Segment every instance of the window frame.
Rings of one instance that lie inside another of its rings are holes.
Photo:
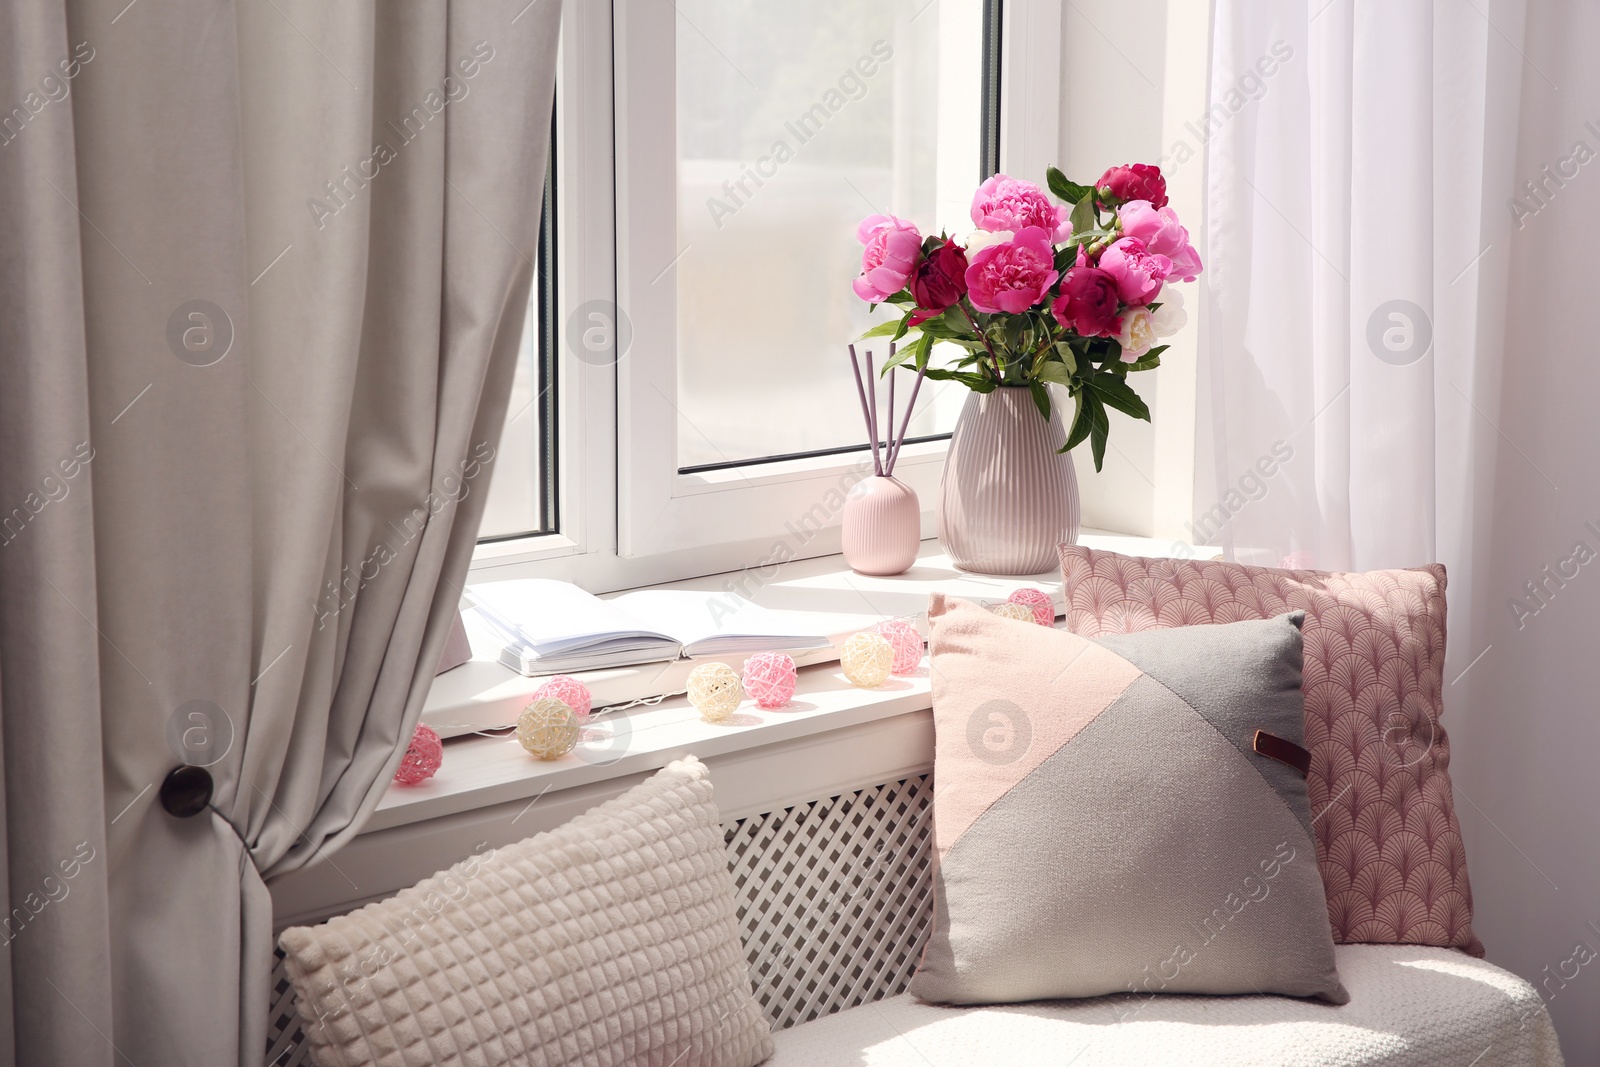
[[[839,551],[838,490],[871,469],[867,449],[679,471],[677,458],[675,289],[668,283],[676,237],[675,189],[660,161],[675,159],[675,7],[652,0],[614,0],[613,4],[568,4],[564,10],[556,110],[554,280],[558,442],[553,455],[559,532],[478,544],[470,581],[536,576],[563,578],[600,592],[795,558]],[[1057,157],[1060,97],[1061,5],[1045,0],[985,0],[985,24],[998,23],[999,76],[984,87],[999,96],[998,144],[1001,171],[1039,176]],[[625,309],[633,341],[617,361],[594,358],[572,342],[577,319],[596,306]],[[947,441],[939,439],[906,444],[896,474],[916,490],[924,507],[924,537],[933,535],[933,509]],[[782,533],[809,514],[804,539]]]

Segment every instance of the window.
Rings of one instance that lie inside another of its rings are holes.
[[[756,564],[787,537],[787,557],[837,552],[838,497],[871,463],[844,346],[874,321],[848,287],[860,263],[854,227],[868,213],[894,213],[930,232],[966,233],[972,187],[996,168],[1041,176],[1057,150],[1061,11],[1047,0],[820,0],[803,6],[764,0],[618,0],[565,9],[548,236],[474,577],[562,576],[598,591]],[[932,535],[932,505],[947,435],[967,393],[926,384],[921,393],[897,474],[919,491]]]

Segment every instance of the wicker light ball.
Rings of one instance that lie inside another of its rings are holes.
[[[847,678],[854,684],[863,688],[874,688],[880,685],[888,678],[894,659],[894,648],[886,638],[877,633],[866,631],[851,636],[841,650],[841,666]]]
[[[910,623],[897,619],[878,623],[872,628],[872,632],[879,634],[889,642],[893,651],[891,674],[907,674],[917,669],[921,662],[924,644],[920,633]]]
[[[534,701],[542,697],[552,697],[564,703],[569,707],[580,724],[588,718],[592,705],[591,693],[584,684],[567,675],[555,675],[538,687],[531,696]]]
[[[781,652],[760,652],[747,658],[743,671],[743,689],[760,708],[770,709],[781,708],[789,702],[795,691],[797,676],[795,663],[789,655]]]
[[[1034,614],[1034,621],[1043,626],[1054,627],[1056,614],[1054,604],[1049,595],[1036,588],[1023,588],[1015,591],[1008,598],[1009,603],[1020,604],[1031,608]]]
[[[540,697],[527,705],[519,718],[516,734],[519,742],[530,754],[542,760],[557,760],[573,751],[579,739],[577,717],[569,705],[553,697]]]
[[[414,785],[432,777],[442,764],[442,742],[437,732],[427,725],[419,724],[394,776],[395,781],[404,785]]]
[[[996,605],[990,609],[992,613],[1003,618],[1032,624],[1036,622],[1036,617],[1033,609],[1023,604],[1008,602]]]
[[[716,723],[726,721],[740,705],[743,693],[738,674],[725,663],[713,662],[699,665],[692,670],[687,681],[687,697],[706,722]]]

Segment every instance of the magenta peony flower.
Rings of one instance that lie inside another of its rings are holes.
[[[1054,203],[1046,193],[1036,185],[998,173],[984,181],[975,194],[971,209],[972,221],[981,230],[995,232],[1018,232],[1027,227],[1040,227],[1055,241],[1062,241],[1071,235],[1070,211]]]
[[[1079,262],[1065,273],[1061,281],[1060,294],[1052,306],[1053,313],[1063,328],[1087,337],[1117,335],[1121,323],[1117,313],[1120,301],[1116,279],[1106,271],[1088,264],[1080,249]]]
[[[1172,269],[1172,262],[1167,256],[1149,252],[1142,241],[1133,237],[1124,237],[1109,245],[1100,256],[1097,266],[1115,279],[1121,301],[1129,306],[1142,306],[1155,298]]]
[[[962,248],[950,241],[946,241],[931,251],[917,267],[910,280],[910,291],[920,310],[936,314],[956,303],[967,291],[965,274],[969,264]]]
[[[1191,244],[1188,231],[1181,225],[1175,212],[1169,207],[1156,208],[1147,200],[1135,200],[1123,204],[1118,210],[1124,235],[1141,240],[1149,252],[1167,256],[1171,263],[1169,279],[1188,282],[1196,279],[1203,269],[1198,254]]]
[[[1035,226],[1028,226],[1020,230],[1008,241],[984,248],[975,255],[965,275],[969,296],[974,307],[983,312],[1021,313],[1038,304],[1060,275],[1054,268],[1054,253],[1047,231]]]
[[[1158,166],[1145,164],[1132,164],[1109,168],[1095,184],[1096,189],[1103,192],[1118,201],[1147,200],[1156,208],[1164,207],[1168,201],[1165,181]]]
[[[862,273],[852,283],[855,294],[869,302],[880,303],[905,287],[920,255],[921,237],[914,225],[891,215],[870,215],[858,225],[857,238],[866,246],[862,258]]]

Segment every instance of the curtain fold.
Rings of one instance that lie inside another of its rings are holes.
[[[553,93],[560,3],[217,3],[207,0],[111,5],[25,0],[0,13],[7,57],[0,84],[28,117],[0,127],[0,278],[4,387],[0,389],[0,524],[19,507],[0,547],[0,703],[7,888],[12,906],[64,862],[76,870],[66,892],[15,938],[0,1015],[0,1045],[24,1063],[259,1064],[264,1053],[271,952],[270,879],[334,852],[376,806],[417,718],[456,605],[491,473],[532,275]],[[204,764],[216,782],[210,811],[179,821],[157,803],[161,780],[178,763]]]

